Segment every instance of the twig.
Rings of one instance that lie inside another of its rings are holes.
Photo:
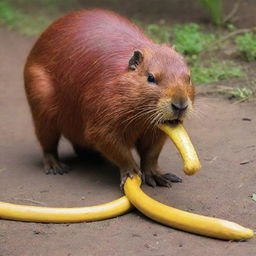
[[[232,19],[235,14],[236,14],[238,10],[240,5],[240,1],[237,1],[234,5],[233,9],[230,11],[230,13],[223,18],[223,22],[221,23],[225,24],[230,20]]]
[[[212,158],[209,162],[211,164],[219,157],[216,156]]]
[[[216,40],[209,44],[203,51],[198,54],[198,56],[202,56],[204,53],[209,52],[215,50],[211,48],[214,47],[212,46],[218,45],[223,42],[239,34],[242,34],[252,32],[256,32],[256,27],[251,27],[253,28],[248,28],[238,29],[224,36],[219,39]]]
[[[225,86],[219,85],[219,87],[218,85],[216,89],[219,91],[223,91],[223,90],[227,91],[231,91],[234,90],[234,87]]]
[[[228,34],[217,40],[212,43],[214,44],[218,44],[224,41],[225,41],[230,38],[239,34],[242,34],[256,31],[256,27],[251,27],[253,28],[245,28],[236,30]]]
[[[46,205],[44,203],[34,200],[30,199],[26,199],[18,198],[14,197],[13,199],[15,200],[29,202],[40,205]]]
[[[246,97],[246,98],[238,100],[232,103],[234,105],[239,104],[248,100],[248,97]]]

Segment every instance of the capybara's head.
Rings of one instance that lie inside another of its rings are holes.
[[[165,45],[156,45],[156,49],[148,48],[135,50],[128,63],[128,71],[125,75],[125,79],[133,83],[132,87],[134,99],[138,104],[138,116],[147,118],[150,122],[154,126],[165,122],[183,120],[186,115],[191,112],[194,99],[194,88],[191,82],[190,76],[190,72],[184,60],[181,55],[177,53],[174,49]]]

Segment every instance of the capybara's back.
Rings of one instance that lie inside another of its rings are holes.
[[[142,159],[147,164],[141,166],[142,171],[152,178],[152,172],[157,171],[157,159],[166,137],[157,127],[157,123],[177,119],[182,119],[187,111],[191,109],[194,96],[194,90],[189,78],[189,72],[181,56],[170,47],[155,44],[135,25],[126,19],[108,11],[100,10],[85,10],[69,14],[61,18],[51,25],[40,37],[32,49],[27,61],[24,73],[26,93],[32,112],[36,133],[43,150],[45,169],[47,173],[66,173],[67,167],[58,161],[57,147],[61,135],[67,138],[73,145],[77,152],[83,149],[98,152],[119,166],[123,183],[127,176],[135,172],[140,173],[139,169],[132,156],[130,149],[136,147]],[[156,179],[152,184],[163,182]],[[165,178],[165,185],[170,183]],[[166,103],[170,109],[166,109]]]

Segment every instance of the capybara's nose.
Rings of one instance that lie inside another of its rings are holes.
[[[173,111],[177,112],[181,112],[185,111],[188,107],[188,102],[186,101],[184,102],[173,102],[172,101],[171,106],[173,110]]]

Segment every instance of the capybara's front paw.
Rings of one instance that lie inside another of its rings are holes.
[[[171,187],[173,182],[175,183],[179,182],[183,182],[181,181],[183,180],[174,174],[170,173],[163,174],[157,173],[152,173],[148,174],[145,174],[145,183],[153,187],[156,187],[158,184],[158,186]]]
[[[138,176],[142,177],[142,175],[141,171],[137,168],[124,168],[126,169],[121,169],[120,172],[121,180],[120,187],[123,192],[123,188],[127,178],[129,177],[132,178],[135,176],[133,175],[140,175]]]

